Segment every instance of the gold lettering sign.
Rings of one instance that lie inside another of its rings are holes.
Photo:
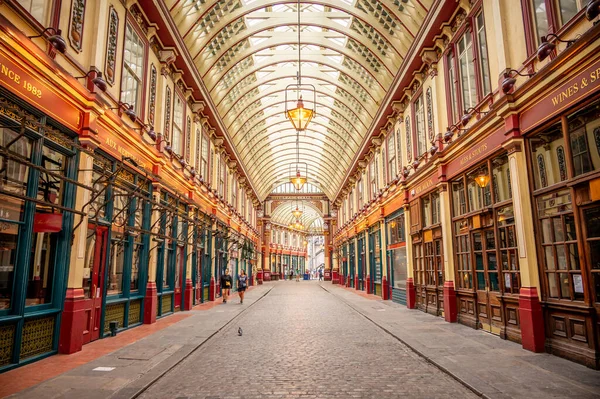
[[[600,80],[600,67],[599,67],[586,74],[575,82],[570,85],[562,90],[551,98],[552,103],[555,107],[560,105],[578,93],[580,89],[586,89],[588,85],[597,81]]]
[[[435,185],[434,177],[430,177],[430,178],[424,181],[418,185],[412,190],[412,194],[413,196],[417,196],[424,192]]]
[[[145,164],[143,160],[129,151],[118,143],[111,137],[107,136],[105,139],[105,143],[109,148],[118,153],[125,158],[130,158],[138,164],[140,168],[145,169]]]
[[[468,163],[475,158],[477,158],[488,149],[488,143],[484,143],[482,144],[465,155],[460,159],[460,166],[463,166]]]

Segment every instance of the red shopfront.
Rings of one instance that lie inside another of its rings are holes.
[[[536,104],[520,114],[520,126],[522,134],[526,137],[526,149],[532,194],[531,198],[535,219],[535,233],[544,320],[546,336],[546,350],[554,354],[568,358],[594,368],[600,368],[600,256],[600,163],[600,58],[583,57],[551,90],[543,94]]]

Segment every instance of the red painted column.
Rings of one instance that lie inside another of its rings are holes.
[[[144,324],[152,324],[156,322],[157,308],[157,287],[155,282],[148,282],[147,284],[146,295],[144,299]]]
[[[338,270],[334,270],[336,269],[332,270],[332,284],[338,284],[339,282],[339,275]]]
[[[346,286],[349,287],[351,286],[351,282],[352,276],[348,275],[347,277],[347,281]]]
[[[62,312],[59,342],[59,352],[65,354],[69,354],[80,351],[83,345],[83,335],[86,328],[86,318],[84,292],[83,288],[67,288],[63,314]]]
[[[216,296],[216,288],[215,283],[214,276],[211,276],[210,282],[209,285],[209,301],[214,301]]]
[[[192,280],[190,279],[186,279],[184,298],[183,310],[191,310],[193,306],[193,289]]]
[[[535,352],[544,352],[545,348],[545,334],[543,314],[536,287],[521,287],[519,295],[519,314],[523,348]]]
[[[457,303],[456,292],[454,288],[454,281],[445,281],[443,290],[444,302],[444,317],[447,322],[457,322]]]
[[[384,275],[382,278],[382,299],[384,300],[388,300],[390,296],[389,293],[389,286],[386,275],[385,277]]]
[[[416,289],[414,285],[414,281],[413,278],[407,278],[406,285],[406,289],[407,307],[410,309],[414,309],[416,304]]]
[[[367,288],[366,290],[367,294],[372,294],[371,280],[370,275],[367,275],[366,278],[366,284]]]
[[[354,285],[356,290],[359,290],[359,285],[358,274],[355,275],[355,281],[354,279],[355,284]]]

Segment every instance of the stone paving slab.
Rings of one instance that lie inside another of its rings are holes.
[[[376,300],[368,300],[345,288],[330,284],[320,284],[323,289],[340,299],[347,305],[385,330],[391,335],[407,345],[429,361],[456,378],[484,397],[495,398],[524,398],[528,399],[543,398],[600,398],[600,371],[596,371],[579,364],[545,353],[535,353],[524,350],[520,345],[500,338],[491,334],[456,323],[448,323],[439,318],[417,310],[411,310],[402,305],[390,301]]]
[[[144,399],[180,398],[193,399],[296,399],[305,398],[332,399],[453,398],[467,399],[478,397],[464,386],[417,355],[407,347],[346,306],[342,301],[322,290],[317,282],[279,282],[266,297],[224,329],[204,346],[167,373],[139,396]],[[237,334],[237,327],[243,327],[243,337]]]
[[[250,308],[267,294],[274,287],[268,283],[253,288],[246,293],[244,304],[240,305],[234,297],[229,303],[215,306],[207,310],[193,310],[188,313],[192,315],[168,327],[118,350],[9,397],[10,398],[66,398],[87,398],[130,398],[176,365],[200,347],[209,339],[223,329],[231,321]],[[98,367],[114,367],[113,371],[93,371]]]

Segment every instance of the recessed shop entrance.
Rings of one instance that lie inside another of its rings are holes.
[[[89,225],[87,239],[85,264],[83,282],[83,286],[85,299],[84,310],[86,314],[86,327],[83,333],[83,345],[100,338],[100,327],[102,312],[102,300],[104,289],[104,270],[106,262],[106,255],[108,231],[106,227],[93,225]]]

